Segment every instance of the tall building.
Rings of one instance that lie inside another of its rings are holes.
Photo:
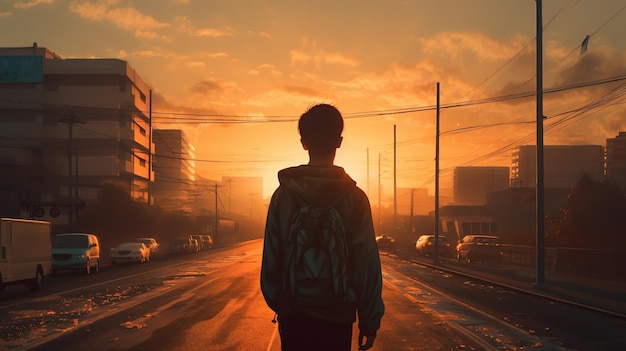
[[[195,186],[196,177],[195,166],[195,148],[189,142],[183,130],[163,129],[153,129],[154,161],[153,165],[154,173],[154,204],[163,209],[182,212],[189,215],[193,214],[194,210],[198,210],[199,196],[203,195]]]
[[[614,138],[606,139],[606,158],[605,162],[606,178],[609,180],[614,182],[620,186],[622,190],[626,191],[626,132],[621,132]]]
[[[36,217],[49,220],[56,224],[67,223],[69,227],[78,214],[81,204],[95,201],[101,185],[106,182],[113,182],[123,187],[133,200],[148,202],[152,172],[150,168],[150,139],[151,123],[146,113],[149,109],[149,87],[126,61],[115,59],[64,59],[48,49],[35,44],[31,47],[0,48],[0,166],[3,170],[0,174],[0,214],[10,216]]]
[[[505,189],[509,187],[509,167],[456,167],[454,171],[454,201],[455,205],[480,205],[485,204],[487,198],[487,194],[494,191]]]
[[[568,188],[575,185],[584,174],[596,181],[603,181],[604,167],[603,163],[604,155],[604,148],[600,145],[544,145],[544,188]],[[536,181],[536,146],[532,145],[521,146],[513,152],[511,172],[511,187],[535,187]]]

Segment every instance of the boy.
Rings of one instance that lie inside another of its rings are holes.
[[[277,314],[282,347],[283,351],[323,350],[351,351],[352,326],[358,315],[359,337],[359,350],[366,350],[372,348],[384,311],[384,307],[381,295],[382,287],[381,267],[375,237],[369,201],[366,195],[346,173],[343,168],[334,165],[336,150],[342,144],[343,118],[334,105],[320,104],[312,107],[301,116],[298,126],[302,145],[309,155],[309,164],[281,170],[278,174],[280,184],[272,196],[267,215],[261,273],[261,288],[268,306]],[[352,297],[331,306],[311,306],[298,304],[285,287],[287,241],[292,223],[303,202],[312,206],[332,206],[340,216],[344,227],[348,254],[347,265],[349,288]]]

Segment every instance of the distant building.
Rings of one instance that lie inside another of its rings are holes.
[[[544,188],[568,188],[575,185],[584,174],[596,181],[603,181],[604,173],[604,148],[600,145],[544,145]],[[511,173],[511,187],[535,187],[536,181],[536,145],[527,145],[518,147],[513,154]]]
[[[487,194],[491,192],[508,188],[509,184],[510,172],[508,167],[456,167],[454,171],[454,205],[481,205],[485,203],[487,198]]]
[[[614,182],[620,186],[622,190],[626,191],[626,132],[621,132],[614,138],[606,139],[606,167],[605,165],[607,179]]]
[[[94,202],[101,185],[106,182],[113,182],[123,187],[133,200],[148,202],[152,176],[150,164],[150,121],[146,113],[149,109],[149,87],[126,61],[115,59],[64,59],[46,48],[33,45],[32,47],[0,48],[0,166],[0,215],[34,217],[49,220],[56,224],[70,224],[79,214],[80,204]]]
[[[183,130],[163,129],[153,129],[154,158],[153,162],[154,178],[154,205],[168,211],[178,211],[190,215],[199,210],[199,198],[202,194],[195,186],[196,177],[195,166],[195,148],[189,142]]]

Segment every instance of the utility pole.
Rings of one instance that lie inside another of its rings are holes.
[[[366,183],[367,189],[367,193],[369,197],[370,195],[370,183],[369,164],[369,146],[367,149],[367,158],[366,163],[367,167],[366,169],[366,173],[367,185]]]
[[[79,157],[78,152],[78,150],[76,150],[75,157],[75,210],[75,214],[76,222],[78,222],[79,216],[79,180],[78,161]]]
[[[394,153],[394,167],[393,165],[394,173],[394,207],[393,228],[393,236],[396,236],[397,220],[397,195],[396,191],[397,191],[396,181],[397,177],[396,172],[396,126],[394,123],[394,149],[393,147]]]
[[[378,157],[378,228],[379,232],[382,231],[382,220],[381,199],[381,155],[379,152]]]
[[[543,49],[542,0],[536,0],[536,13],[537,17],[536,22],[536,64],[537,68],[536,103],[536,173],[536,270],[536,281],[534,285],[541,288],[544,282],[544,267],[545,263],[544,252],[544,171],[543,118],[543,74],[542,53]]]
[[[69,118],[63,119],[58,122],[68,124],[68,147],[67,151],[68,163],[68,225],[68,231],[72,229],[73,225],[73,217],[74,207],[73,200],[72,192],[73,186],[73,182],[72,178],[73,172],[72,162],[73,150],[73,125],[76,123],[86,123],[82,122],[74,116],[72,111]],[[78,187],[78,174],[76,177],[76,187]],[[76,188],[76,198],[78,198],[78,188]],[[78,172],[78,169],[75,170]]]
[[[440,138],[440,84],[441,83],[437,82],[436,89],[436,139],[435,162],[435,205],[434,232],[435,236],[434,259],[434,264],[439,264],[438,251],[439,227],[439,195],[439,180]]]
[[[217,242],[218,236],[218,225],[219,221],[218,216],[218,184],[216,183],[214,187],[215,187],[215,224],[214,237],[214,241]]]
[[[409,236],[409,242],[411,242],[411,240],[413,232],[413,225],[414,205],[414,195],[415,189],[413,188],[412,187],[411,192],[410,206],[409,229],[409,233],[408,238]]]

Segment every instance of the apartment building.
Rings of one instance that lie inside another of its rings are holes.
[[[112,182],[124,187],[133,200],[149,202],[151,172],[151,122],[148,116],[150,91],[148,86],[127,62],[119,59],[65,59],[46,48],[35,45],[31,47],[0,48],[0,166],[3,170],[0,174],[0,215],[34,217],[58,223],[72,223],[72,219],[79,215],[79,209],[84,203],[95,202],[101,183]]]
[[[155,204],[164,210],[181,212],[188,215],[198,211],[200,197],[204,192],[196,188],[195,155],[195,148],[189,141],[184,131],[173,129],[153,129],[154,161],[153,165],[154,175],[153,193]]]
[[[604,179],[604,148],[600,145],[544,145],[544,188],[568,188],[576,184],[583,175],[587,175],[596,182]],[[511,187],[535,187],[536,181],[536,145],[527,145],[518,147],[513,153],[511,172]]]
[[[508,167],[456,167],[454,170],[454,205],[481,205],[486,204],[487,194],[491,192],[508,188],[509,186],[510,171]]]
[[[606,178],[609,180],[614,182],[620,186],[622,190],[626,191],[626,132],[621,132],[614,138],[606,139],[606,155],[605,164]]]

